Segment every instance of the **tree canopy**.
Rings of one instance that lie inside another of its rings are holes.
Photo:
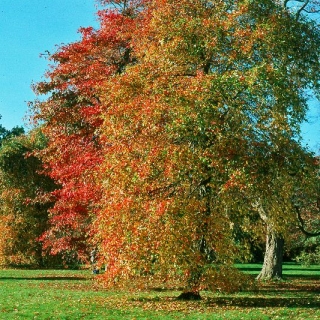
[[[8,137],[2,141],[2,145],[0,149],[0,212],[1,222],[0,227],[1,231],[0,244],[0,265],[21,265],[44,266],[49,259],[44,254],[39,238],[47,228],[48,214],[48,210],[52,204],[49,202],[41,203],[40,199],[44,193],[51,191],[55,188],[54,182],[49,178],[41,173],[42,166],[40,160],[34,156],[30,154],[36,150],[44,147],[45,141],[41,135],[34,132],[27,135],[23,135]]]
[[[72,250],[84,258],[89,248],[98,247],[101,262],[108,265],[105,280],[109,285],[140,276],[180,279],[187,291],[197,291],[205,287],[223,287],[228,290],[239,285],[229,271],[235,258],[241,254],[234,241],[234,232],[259,216],[280,235],[285,236],[288,225],[294,225],[296,220],[294,198],[308,191],[297,187],[301,181],[309,181],[303,167],[315,165],[312,154],[300,145],[300,125],[306,116],[309,96],[319,94],[320,38],[318,25],[308,18],[307,11],[314,10],[299,1],[300,7],[295,10],[288,2],[264,1],[143,0],[137,1],[100,1],[110,9],[99,11],[100,29],[82,28],[82,40],[62,47],[49,57],[54,63],[47,75],[47,81],[39,83],[35,89],[40,94],[50,94],[46,101],[33,103],[33,119],[41,124],[41,130],[48,140],[47,147],[39,153],[49,176],[61,187],[53,193],[56,202],[51,212],[51,227],[42,238],[53,253]]]

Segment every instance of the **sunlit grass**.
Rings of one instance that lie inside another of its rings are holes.
[[[285,263],[283,266],[283,275],[284,279],[285,279],[291,276],[295,276],[302,277],[306,276],[315,277],[320,277],[320,265],[311,265],[307,267],[294,263]],[[253,275],[258,275],[262,267],[261,264],[236,264],[236,267],[241,270],[245,273]]]
[[[254,291],[230,294],[202,292],[203,300],[186,302],[176,300],[180,292],[168,290],[153,290],[141,292],[135,292],[107,291],[97,286],[90,271],[82,270],[75,271],[69,270],[0,270],[0,319],[251,319],[320,319],[320,299],[319,295],[320,287],[320,266],[312,266],[308,268],[293,264],[286,264],[284,268],[285,281],[270,283],[263,283]],[[252,274],[253,278],[259,271],[262,265],[250,265],[239,266],[244,272]]]

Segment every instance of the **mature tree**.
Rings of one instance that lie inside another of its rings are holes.
[[[105,148],[104,201],[96,221],[101,247],[109,266],[109,280],[132,277],[139,273],[154,273],[159,270],[164,274],[184,277],[187,291],[197,291],[204,285],[213,284],[217,270],[222,270],[231,263],[234,252],[231,239],[232,224],[241,224],[247,212],[258,211],[266,223],[269,237],[276,233],[277,241],[286,234],[286,224],[294,221],[292,206],[286,208],[296,181],[286,170],[301,164],[303,151],[294,141],[299,138],[299,125],[305,116],[307,108],[307,88],[318,92],[319,76],[319,33],[314,24],[302,17],[298,20],[284,8],[273,1],[183,1],[152,1],[145,13],[145,24],[134,37],[134,52],[138,61],[123,74],[105,82],[103,139]]]
[[[273,203],[278,203],[278,209],[287,215],[286,226],[284,229],[284,223],[280,221],[276,222],[270,220],[270,209],[264,209],[261,203],[256,207],[261,217],[267,224],[267,231],[266,250],[263,268],[257,279],[282,278],[282,261],[284,246],[284,239],[297,227],[307,237],[312,237],[317,235],[316,228],[311,228],[312,231],[306,231],[301,212],[308,212],[308,221],[319,221],[319,210],[310,210],[310,207],[315,208],[314,204],[319,196],[318,177],[318,162],[314,160],[314,155],[307,150],[297,145],[292,145],[292,139],[286,143],[282,149],[278,151],[277,158],[287,159],[284,163],[280,163],[282,167],[280,171],[274,170],[277,174],[276,182],[282,174],[286,192],[279,202],[279,198]],[[297,1],[278,1],[288,12],[291,18],[299,22],[301,33],[307,37],[306,42],[309,39],[317,40],[319,32],[319,26],[315,14],[319,12],[319,1],[299,0]],[[313,74],[311,70],[316,70],[319,59],[318,52],[314,51],[311,45],[308,49],[305,45],[300,52],[306,49],[310,51],[304,53],[307,63],[305,66],[301,65],[305,73],[300,72],[294,77],[304,83],[298,88],[302,94],[298,102],[306,107],[304,102],[301,98],[305,92],[305,99],[308,98],[307,91],[311,89],[313,94],[318,95],[319,84],[316,82],[317,76]],[[293,150],[293,154],[288,158],[288,150]],[[305,34],[306,26],[311,32]],[[304,199],[297,204],[297,198]],[[305,82],[310,78],[310,85]],[[291,181],[290,188],[288,182]],[[273,187],[274,191],[278,187]],[[271,211],[275,209],[271,206]],[[284,197],[288,200],[283,201]],[[291,173],[294,172],[293,178]],[[273,193],[277,196],[277,192]]]
[[[99,1],[116,8],[100,12],[101,27],[97,30],[82,28],[82,40],[63,47],[50,57],[54,64],[47,74],[49,80],[36,85],[37,92],[51,95],[46,101],[34,103],[34,119],[40,121],[49,145],[40,155],[50,176],[62,187],[54,193],[57,202],[51,212],[51,229],[42,237],[46,245],[51,247],[53,253],[67,250],[85,256],[89,237],[99,247],[101,256],[108,264],[107,281],[112,284],[119,279],[129,279],[138,275],[163,275],[168,278],[181,278],[186,290],[196,293],[203,287],[223,287],[230,290],[237,281],[227,275],[237,251],[233,243],[234,230],[260,215],[267,226],[269,237],[274,235],[281,242],[287,231],[286,223],[294,223],[292,199],[298,178],[288,172],[304,162],[304,152],[295,141],[299,141],[299,125],[305,118],[308,99],[307,92],[317,93],[319,88],[319,29],[303,14],[309,9],[302,4],[301,10],[294,12],[288,3],[268,0],[256,1],[153,0]]]
[[[310,219],[319,220],[319,211],[315,210],[310,210],[310,203],[314,203],[319,195],[318,165],[313,155],[302,147],[295,141],[288,141],[280,148],[276,154],[271,155],[265,154],[265,158],[269,161],[269,165],[263,168],[269,173],[259,181],[252,187],[252,194],[255,198],[254,206],[267,227],[266,249],[263,268],[257,279],[282,278],[282,262],[284,250],[285,239],[298,230],[309,234],[314,228],[307,231],[304,225],[304,217],[299,212],[308,212],[308,222]],[[268,189],[263,187],[268,185]]]
[[[53,190],[55,186],[52,180],[40,173],[42,167],[40,161],[29,153],[39,148],[43,148],[45,142],[42,136],[34,132],[21,136],[8,138],[2,141],[2,145],[0,151],[0,171],[1,181],[0,188],[1,192],[0,196],[1,208],[0,212],[1,218],[1,238],[0,242],[1,264],[23,264],[43,266],[44,262],[44,258],[41,244],[38,238],[43,233],[47,226],[48,215],[47,211],[51,204],[50,203],[40,204],[39,199],[43,193]]]

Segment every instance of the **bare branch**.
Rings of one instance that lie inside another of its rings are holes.
[[[310,1],[308,0],[306,1],[305,1],[303,5],[297,10],[296,16],[296,20],[299,20],[300,16],[303,10],[304,12],[306,8]]]
[[[303,233],[306,237],[315,237],[320,236],[320,231],[316,232],[310,232],[306,230],[305,229],[305,223],[301,215],[300,208],[297,206],[295,206],[296,214],[297,212],[297,217],[299,222],[298,227]]]

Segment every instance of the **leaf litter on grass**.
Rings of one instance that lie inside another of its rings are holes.
[[[319,298],[320,278],[291,278],[285,281],[269,282],[261,282],[255,290],[231,294],[215,293],[202,291],[202,301],[181,301],[177,300],[180,291],[171,290],[142,290],[138,292],[105,290],[98,284],[92,281],[91,276],[81,278],[63,276],[57,277],[49,276],[46,280],[44,274],[40,277],[35,274],[33,280],[17,276],[18,280],[0,278],[3,289],[7,288],[7,292],[0,301],[0,318],[7,319],[12,319],[16,316],[24,315],[40,319],[50,314],[59,319],[75,319],[79,318],[88,319],[98,319],[102,317],[106,319],[131,319],[135,317],[139,319],[223,319],[313,319],[320,319],[320,302]],[[38,310],[34,308],[38,305],[42,305],[46,310]]]

